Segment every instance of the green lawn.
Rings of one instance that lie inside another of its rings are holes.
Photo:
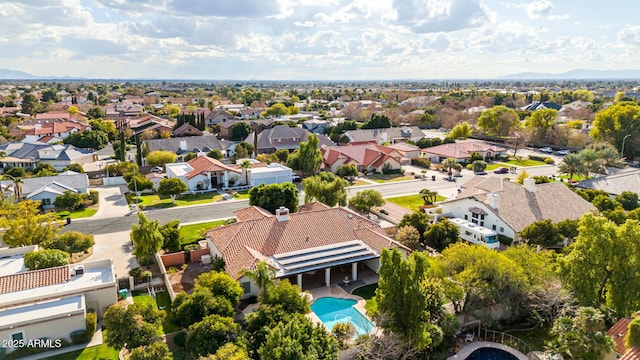
[[[414,177],[409,175],[393,174],[381,175],[383,174],[377,174],[373,176],[371,180],[372,180],[378,183],[381,183],[392,182],[410,180],[414,179]]]
[[[577,181],[581,181],[585,180],[585,176],[581,174],[573,174],[573,178],[572,178],[574,182]],[[558,177],[562,179],[567,180],[569,179],[569,174],[562,174],[558,176]]]
[[[369,314],[376,309],[377,305],[375,297],[375,291],[378,286],[377,282],[376,284],[371,284],[363,286],[352,291],[352,294],[362,297],[366,300],[365,309]]]
[[[201,230],[208,230],[219,226],[224,224],[225,220],[219,220],[210,222],[181,226],[179,229],[181,236],[183,245],[184,244],[192,243],[201,238]]]
[[[55,356],[44,358],[47,360],[96,360],[100,359],[117,360],[118,358],[118,351],[104,344],[95,346]]]
[[[175,207],[210,203],[218,201],[223,197],[216,192],[200,194],[187,194],[178,197],[174,203],[171,202],[171,198],[169,197],[164,198],[156,194],[141,195],[138,199],[139,204],[143,205],[145,209],[155,209]],[[135,197],[133,197],[133,203],[135,203]]]
[[[133,299],[135,303],[146,304],[150,304],[156,306],[160,309],[165,311],[166,315],[159,330],[163,334],[170,333],[181,329],[180,327],[172,322],[170,318],[171,308],[170,303],[171,305],[170,297],[166,291],[161,292],[157,292],[155,298],[147,294],[140,294],[139,291],[133,291]]]
[[[500,167],[508,167],[506,168],[510,167],[505,164],[501,163],[491,163],[493,164],[488,164],[485,170],[486,171],[492,171]]]
[[[387,201],[408,209],[415,211],[419,209],[420,207],[424,205],[424,201],[422,197],[418,194],[414,195],[410,195],[390,198],[384,199]],[[446,199],[442,196],[437,194],[436,201],[440,202]]]
[[[527,159],[522,159],[520,160],[511,160],[504,162],[507,164],[513,166],[529,167],[532,166],[547,165],[542,161],[533,160]]]
[[[508,331],[508,333],[526,342],[531,346],[532,350],[544,350],[545,346],[545,342],[552,340],[553,337],[550,334],[550,329],[552,329],[548,326],[546,327],[539,327],[533,330],[525,331]]]
[[[370,183],[366,181],[360,180],[356,180],[349,186],[357,186],[370,185]]]
[[[242,200],[249,199],[249,191],[247,190],[243,190],[245,191],[240,191],[234,194],[233,196],[234,200]]]
[[[71,212],[67,210],[63,211],[56,212],[56,216],[57,215],[59,219],[65,219],[68,217],[75,219],[91,217],[97,212],[97,209],[89,208],[86,208],[82,209]]]

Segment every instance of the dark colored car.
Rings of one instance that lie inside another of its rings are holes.
[[[499,174],[505,174],[509,173],[509,169],[505,167],[501,167],[494,170],[494,173]]]

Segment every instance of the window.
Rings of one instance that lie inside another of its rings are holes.
[[[472,219],[472,223],[477,224],[478,224],[478,220],[474,219]]]
[[[485,219],[485,215],[480,215],[480,219],[483,220]]]
[[[244,294],[247,294],[251,292],[251,287],[250,282],[243,282],[242,284],[241,282],[242,289],[243,287]]]
[[[51,199],[49,198],[45,198],[40,201],[42,201],[42,205],[45,206],[51,205]]]
[[[24,340],[24,334],[23,332],[19,332],[17,333],[13,333],[11,336],[13,341],[17,341]]]
[[[468,215],[465,214],[464,217],[465,220],[468,220]]]
[[[481,221],[480,224],[480,226],[484,226],[484,221]]]
[[[478,218],[478,214],[476,213],[472,213],[472,218],[476,218],[477,219]]]
[[[493,225],[492,226],[492,230],[494,230],[494,232],[497,228],[495,224]]]
[[[502,227],[500,227],[500,232],[503,233],[504,232],[504,228]]]

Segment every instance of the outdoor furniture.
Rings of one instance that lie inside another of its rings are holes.
[[[343,281],[345,287],[349,285],[350,281],[349,277],[347,276],[346,275]]]
[[[472,333],[467,333],[465,337],[465,341],[468,342],[473,342],[474,340],[474,334]]]

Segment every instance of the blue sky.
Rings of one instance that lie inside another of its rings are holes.
[[[528,1],[506,0],[5,0],[0,7],[0,68],[25,71],[36,75],[73,76],[100,78],[216,79],[349,80],[471,78],[489,78],[521,72],[559,73],[575,69],[619,70],[640,68],[640,26],[636,16],[640,11],[640,2],[611,3],[592,0],[540,0]]]

